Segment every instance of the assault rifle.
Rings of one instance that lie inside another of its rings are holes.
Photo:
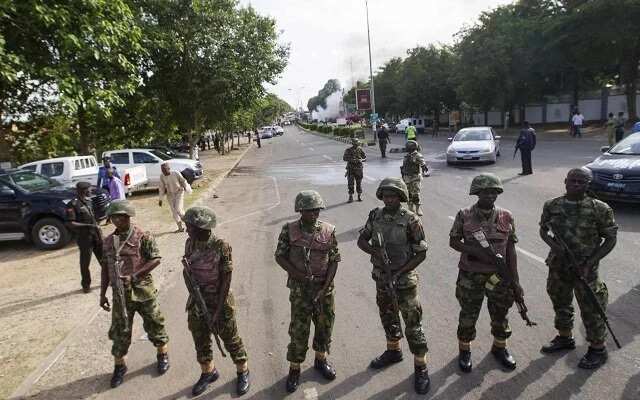
[[[216,344],[222,356],[226,357],[220,342],[220,339],[218,333],[217,321],[213,321],[197,281],[194,278],[191,271],[191,266],[187,258],[183,256],[182,260],[183,268],[183,275],[187,289],[193,301],[197,311],[205,320],[208,328],[215,338]]]
[[[525,321],[527,326],[535,326],[538,324],[530,320],[528,316],[528,309],[525,303],[523,294],[517,289],[517,284],[514,276],[503,255],[497,253],[494,248],[488,240],[483,230],[480,230],[472,233],[474,237],[483,249],[488,250],[495,258],[498,269],[498,274],[504,279],[505,283],[514,296],[516,305],[521,318]]]
[[[114,267],[111,271],[110,279],[111,283],[113,299],[114,305],[117,301],[121,310],[122,322],[124,332],[129,332],[130,328],[128,319],[128,313],[126,305],[126,301],[124,285],[121,276],[123,263],[124,263],[120,256],[120,241],[117,233],[114,237],[114,242],[115,258]]]
[[[311,249],[306,247],[303,248],[304,256],[304,265],[307,276],[309,289],[312,290],[313,288],[314,275],[313,274],[310,267],[310,255]],[[323,288],[322,284],[320,288],[315,294],[312,300],[313,306],[317,313],[320,314],[322,311],[322,301],[319,299],[317,299],[317,296]]]
[[[394,315],[397,315],[400,310],[398,296],[396,290],[396,283],[393,278],[393,274],[391,270],[391,263],[386,248],[383,236],[380,232],[376,232],[376,240],[382,254],[382,259],[384,267],[385,279],[385,288],[391,300],[393,309]],[[400,331],[402,331],[402,326],[400,326]]]
[[[595,308],[597,312],[604,322],[609,332],[619,350],[621,346],[610,325],[605,311],[603,307],[600,303],[595,293],[588,283],[584,276],[578,271],[578,263],[575,255],[568,246],[566,242],[557,234],[552,223],[548,223],[546,226],[553,235],[553,239],[563,250],[563,256],[568,265],[567,264],[569,270],[578,280],[583,286],[588,300]]]

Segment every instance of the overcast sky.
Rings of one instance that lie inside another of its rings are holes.
[[[365,2],[360,0],[240,0],[244,4],[250,3],[260,12],[276,19],[283,43],[289,43],[291,52],[288,66],[275,87],[269,89],[295,107],[300,104],[305,108],[307,100],[318,92],[327,80],[333,78],[339,79],[343,87],[350,87],[354,79],[368,77],[368,59]],[[466,24],[473,24],[482,12],[513,0],[369,0],[369,12],[372,46],[372,54],[374,71],[395,55],[404,57],[408,48],[431,43],[453,43],[453,36]]]

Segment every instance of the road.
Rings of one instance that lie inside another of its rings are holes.
[[[503,139],[504,154],[495,166],[449,167],[444,163],[445,137],[420,139],[433,172],[423,183],[424,212],[423,220],[430,247],[426,261],[418,268],[421,281],[419,292],[424,311],[424,324],[429,345],[429,368],[433,385],[427,397],[413,394],[412,359],[408,355],[403,362],[378,373],[367,370],[368,362],[385,348],[385,338],[378,316],[368,257],[356,247],[357,236],[370,210],[382,204],[374,197],[377,184],[383,176],[398,175],[402,154],[391,154],[385,161],[373,146],[366,150],[369,158],[365,165],[364,202],[348,204],[342,154],[347,145],[289,127],[283,137],[263,141],[263,148],[253,150],[216,191],[219,198],[205,202],[219,213],[220,225],[216,233],[232,243],[234,260],[233,289],[236,297],[239,331],[249,351],[252,387],[246,399],[282,399],[286,394],[284,388],[288,365],[285,358],[288,339],[289,304],[285,273],[272,260],[278,233],[285,222],[297,218],[292,206],[296,193],[304,189],[318,189],[328,206],[320,218],[336,225],[342,259],[336,279],[336,321],[330,358],[339,373],[335,382],[327,383],[313,370],[311,349],[303,368],[300,390],[287,398],[296,399],[531,399],[640,399],[640,325],[636,314],[640,300],[640,278],[636,272],[640,255],[640,212],[632,207],[615,207],[620,230],[618,246],[601,264],[602,275],[610,290],[609,316],[624,348],[617,351],[610,342],[610,361],[597,372],[579,370],[576,364],[587,348],[579,318],[575,332],[579,349],[561,356],[543,356],[538,348],[554,336],[552,307],[545,290],[547,246],[538,238],[538,222],[544,200],[563,194],[563,178],[569,168],[582,165],[597,155],[600,139],[577,140],[542,138],[534,154],[534,176],[519,177],[519,160],[511,160],[512,139]],[[471,179],[481,171],[492,171],[505,180],[505,193],[498,198],[498,204],[514,212],[519,240],[519,269],[531,316],[539,325],[534,328],[526,327],[514,310],[511,314],[513,335],[509,345],[519,365],[515,372],[503,372],[489,353],[492,340],[487,312],[483,310],[478,325],[478,338],[473,344],[474,371],[469,375],[458,372],[456,328],[459,307],[454,294],[458,255],[448,247],[448,233],[457,210],[476,201],[467,194]],[[135,341],[129,356],[129,372],[123,385],[115,390],[99,390],[98,399],[189,399],[191,387],[200,374],[184,311],[186,291],[178,273],[173,282],[163,289],[159,299],[168,322],[172,368],[164,377],[156,377],[154,349],[144,340]],[[230,359],[215,359],[222,376],[201,398],[234,398],[235,371]]]

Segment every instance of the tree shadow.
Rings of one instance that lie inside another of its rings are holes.
[[[580,398],[581,388],[591,375],[598,370],[592,370],[576,369],[573,373],[568,375],[558,384],[549,391],[543,394],[536,399],[540,400],[549,399],[576,398]]]
[[[480,386],[484,380],[486,373],[489,369],[495,369],[500,368],[498,364],[490,353],[486,353],[484,357],[479,363],[475,364],[472,373],[467,373],[461,372],[458,367],[457,355],[442,369],[434,375],[440,379],[436,380],[432,378],[432,391],[436,389],[439,380],[443,384],[446,378],[452,375],[458,375],[459,377],[456,381],[451,383],[443,392],[437,394],[429,398],[446,400],[453,399],[460,399]]]
[[[10,302],[0,307],[0,315],[7,316],[17,312],[24,312],[31,308],[33,308],[41,305],[47,303],[75,295],[85,295],[82,289],[79,289],[63,293],[62,293],[47,297],[24,301],[18,301]],[[99,284],[91,287],[91,289],[96,289],[101,288]]]
[[[324,399],[328,400],[333,399],[342,398],[350,394],[352,391],[365,385],[376,375],[384,372],[370,369],[368,368],[358,373],[350,376],[319,396],[319,399]]]
[[[628,381],[626,385],[623,393],[621,397],[623,399],[636,399],[640,398],[640,373],[635,375]]]

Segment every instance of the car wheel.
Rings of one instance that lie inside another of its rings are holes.
[[[52,250],[61,248],[67,244],[71,237],[70,233],[63,222],[55,218],[43,218],[35,223],[32,229],[31,238],[36,247],[42,250]]]

